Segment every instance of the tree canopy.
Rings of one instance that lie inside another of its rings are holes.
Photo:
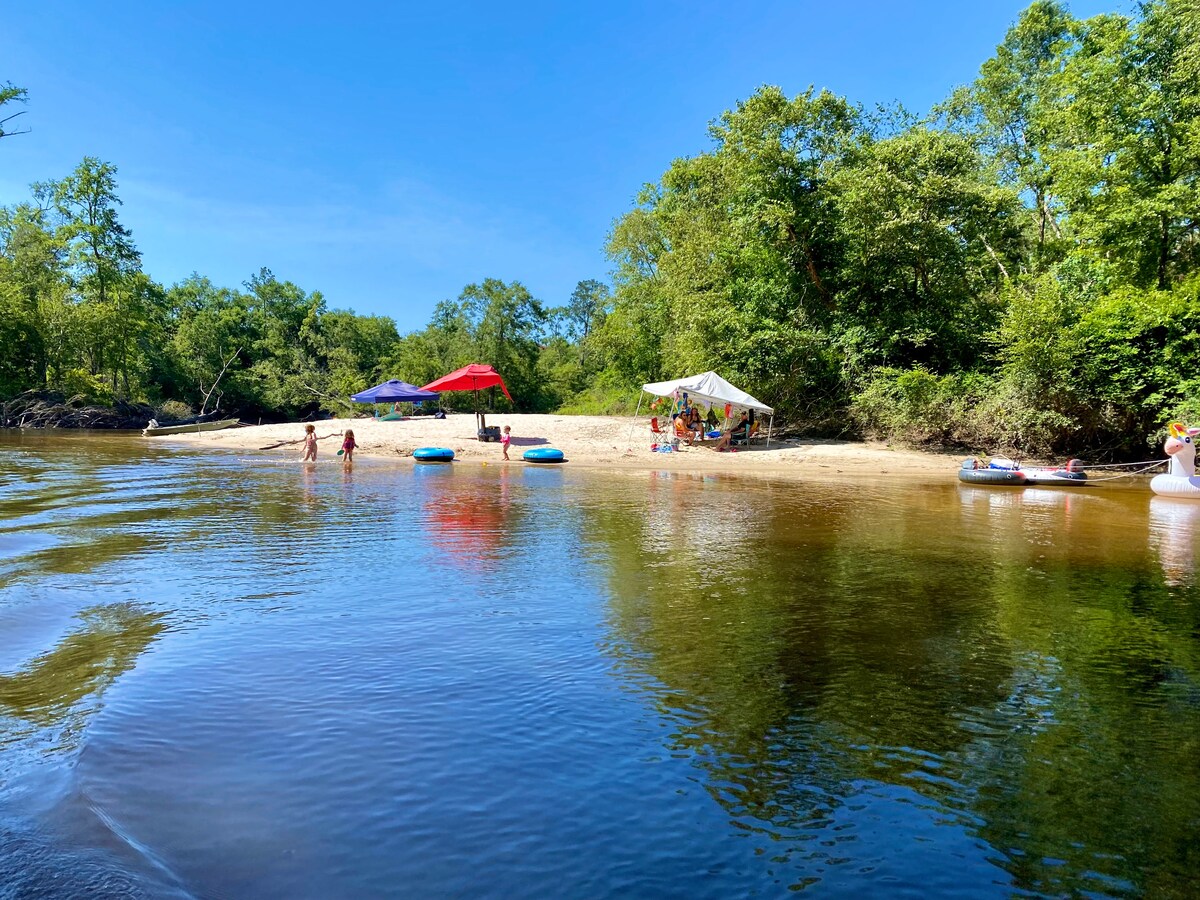
[[[34,184],[29,201],[0,209],[0,396],[40,388],[108,400],[127,398],[280,417],[345,409],[348,393],[392,376],[420,384],[469,362],[491,363],[504,373],[518,411],[626,411],[642,383],[712,368],[767,400],[797,429],[1049,454],[1091,447],[1136,454],[1166,418],[1200,413],[1191,363],[1200,328],[1200,10],[1194,0],[1147,0],[1134,16],[1107,14],[1078,20],[1058,0],[1036,0],[1009,29],[976,77],[923,116],[898,107],[872,110],[829,92],[764,86],[712,120],[708,151],[675,160],[613,224],[605,248],[612,267],[608,281],[583,276],[568,298],[537,299],[522,282],[482,278],[437,304],[425,328],[401,336],[390,319],[327,308],[325,297],[261,270],[235,289],[198,276],[164,288],[144,272],[133,235],[122,225],[115,166],[88,156],[62,180]],[[26,99],[22,88],[0,86],[0,128],[5,105]]]

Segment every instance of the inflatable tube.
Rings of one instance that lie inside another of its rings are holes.
[[[415,460],[422,462],[448,462],[454,459],[454,451],[448,448],[425,447],[414,450],[412,455]]]
[[[968,459],[963,461],[958,473],[958,477],[961,482],[972,484],[1003,485],[1021,485],[1025,483],[1025,477],[1020,471],[1013,469],[1008,469],[981,467],[977,459]]]
[[[524,452],[523,459],[528,462],[537,463],[560,463],[565,462],[564,454],[561,450],[550,448],[534,448]]]
[[[1200,499],[1200,476],[1187,476],[1167,474],[1160,474],[1151,479],[1150,488],[1154,493],[1162,496]]]

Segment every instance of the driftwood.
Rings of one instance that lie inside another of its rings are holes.
[[[283,446],[299,444],[304,442],[306,438],[303,437],[295,440],[286,440],[277,442],[273,444],[257,448],[261,450],[266,450],[275,449]],[[341,437],[343,432],[333,432],[329,434],[316,437],[318,441],[334,437]]]
[[[203,397],[203,403],[199,414],[200,418],[206,415],[207,406],[221,379],[232,362],[237,358],[243,348],[239,347],[224,364],[220,372],[209,389],[205,391],[202,381],[198,380],[200,391]],[[220,400],[223,395],[218,394],[217,403],[213,410],[214,414],[219,407]]]
[[[155,415],[155,410],[150,405],[119,401],[110,406],[89,405],[81,395],[66,398],[60,394],[38,391],[28,391],[0,404],[0,427],[33,428],[139,429],[143,427],[147,420]]]

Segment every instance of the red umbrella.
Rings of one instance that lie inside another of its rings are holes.
[[[421,390],[441,392],[464,391],[477,391],[483,388],[499,385],[505,396],[511,401],[511,396],[500,375],[489,365],[471,364],[446,375],[424,386]]]
[[[478,393],[479,389],[498,385],[511,402],[511,396],[500,375],[490,365],[478,364],[471,364],[446,375],[421,388],[434,392],[475,391],[475,412],[478,422],[480,440],[499,439],[498,428],[492,438],[486,437],[486,423],[484,415],[479,411]]]

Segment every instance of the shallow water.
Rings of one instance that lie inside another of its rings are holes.
[[[1152,499],[1144,485],[1068,491],[970,488],[951,482],[811,483],[523,466],[407,466],[362,460],[348,473],[330,459],[310,469],[278,456],[177,450],[125,436],[0,434],[0,897],[365,897],[369,896],[628,897],[842,896],[1189,895],[1200,866],[1200,593],[1196,590],[1200,504]]]

